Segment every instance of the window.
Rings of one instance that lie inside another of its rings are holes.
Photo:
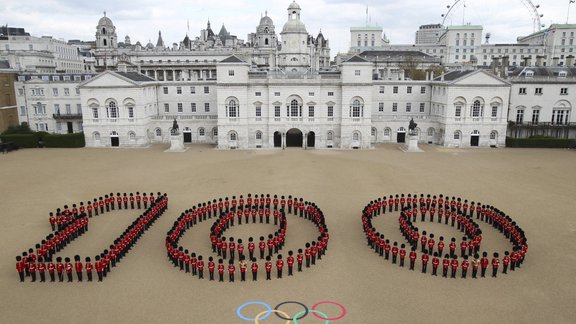
[[[196,112],[196,103],[191,103],[191,112],[194,113]]]
[[[332,106],[328,106],[327,109],[327,114],[329,118],[330,116],[330,118],[334,116],[334,107]]]
[[[569,110],[559,109],[555,109],[553,110],[552,119],[552,124],[560,125],[567,124],[569,119]]]
[[[280,92],[274,92],[274,96],[278,97],[282,94]]]
[[[99,112],[97,107],[93,107],[95,108],[92,108],[92,115],[94,119],[98,119],[99,117]]]
[[[229,136],[230,137],[230,141],[236,141],[237,139],[237,134],[235,132],[231,132]]]
[[[420,113],[424,113],[425,111],[425,103],[420,103],[419,111]]]
[[[568,95],[568,88],[561,88],[560,91],[560,95]]]
[[[261,117],[262,113],[262,109],[261,106],[256,106],[255,109],[255,116],[257,117]]]
[[[163,87],[163,92],[164,94],[168,94],[169,92],[168,87]]]
[[[411,112],[411,103],[406,103],[406,112]]]
[[[46,114],[45,107],[47,107],[39,102],[35,105],[34,106],[35,110],[35,114],[37,115],[41,115]]]
[[[218,131],[217,127],[214,127],[212,131],[213,135],[213,137],[217,137],[218,135]]]
[[[412,86],[408,86],[407,89],[407,94],[411,94],[412,92]]]
[[[54,104],[54,109],[55,113],[59,115],[61,114],[60,109],[60,105],[58,104]]]
[[[228,104],[228,117],[232,117],[233,118],[238,117],[237,108],[237,104],[235,100],[230,100]]]
[[[281,113],[281,108],[280,106],[276,106],[274,107],[275,113],[275,117],[279,118]]]
[[[391,130],[390,128],[385,128],[384,131],[384,136],[390,136]]]
[[[288,114],[292,117],[298,117],[299,113],[298,115],[299,109],[299,105],[297,100],[292,100],[290,106],[290,114]]]
[[[262,96],[261,95],[261,92],[255,92],[255,96],[258,97]]]
[[[314,97],[315,93],[313,92],[309,92],[308,96],[313,97]]]
[[[71,106],[70,104],[66,104],[65,107],[67,116],[68,115],[72,114],[71,113]]]
[[[393,103],[392,106],[392,112],[397,112],[398,103],[397,105],[397,103]]]
[[[385,92],[385,86],[380,86],[379,88],[379,92],[380,94],[384,94]]]
[[[498,106],[492,106],[491,114],[491,118],[497,118],[498,112]]]
[[[131,141],[135,141],[136,139],[136,133],[134,132],[129,132],[129,140]]]
[[[228,72],[229,76],[234,76],[235,71],[233,70],[229,70]]]
[[[351,109],[351,117],[361,117],[363,114],[362,109],[363,111],[363,106],[359,100],[357,99],[355,99],[352,104]]]
[[[182,94],[182,88],[181,87],[177,87],[176,90],[177,94]]]
[[[210,90],[208,86],[205,86],[204,88],[204,92],[205,94],[209,94],[210,92]]]
[[[384,104],[383,102],[379,102],[379,107],[378,105],[379,112],[383,112],[384,110]]]
[[[48,131],[48,128],[46,123],[37,123],[36,125],[37,131]]]
[[[329,131],[327,134],[327,139],[328,141],[332,141],[333,139],[333,132]]]
[[[481,104],[479,100],[475,100],[472,107],[472,117],[480,117],[481,113]]]
[[[210,112],[210,103],[205,103],[204,106],[205,108],[205,112]]]
[[[355,76],[360,76],[361,74],[361,70],[355,70]]]
[[[543,88],[539,87],[540,88],[535,88],[535,95],[542,95],[543,93]]]
[[[262,133],[261,131],[257,131],[256,134],[256,140],[262,140]]]
[[[427,93],[426,92],[426,87],[421,87],[420,93],[423,94]]]
[[[393,93],[396,94],[398,93],[398,86],[394,86],[393,89]]]
[[[460,133],[461,132],[457,131],[455,132],[454,133],[454,140],[459,140],[460,138]]]
[[[77,87],[76,90],[76,95],[80,95],[80,88]]]
[[[312,106],[307,107],[309,108],[309,117],[314,117],[314,108],[316,107]]]
[[[192,86],[190,88],[190,92],[191,94],[195,94],[196,93],[195,88],[196,87]]]
[[[165,113],[169,113],[170,111],[169,103],[164,103],[164,109]]]
[[[118,114],[118,108],[115,102],[113,101],[111,101],[108,105],[108,118],[110,118],[114,119],[119,117]]]
[[[129,107],[127,108],[128,112],[128,117],[130,118],[134,118],[134,109],[133,107]]]
[[[519,88],[519,94],[522,95],[526,95],[527,93],[527,88],[523,87],[524,88]]]
[[[183,104],[181,103],[177,103],[177,109],[178,113],[182,113],[183,111]]]
[[[523,123],[524,115],[524,110],[522,109],[518,109],[520,110],[517,110],[516,118],[516,122],[517,124],[521,124]]]
[[[333,97],[334,96],[334,92],[328,92],[328,96]]]
[[[162,136],[162,132],[160,128],[156,128],[155,133],[157,137],[161,137]]]
[[[58,88],[53,88],[53,96],[58,96],[59,94]]]
[[[20,115],[24,116],[25,114],[26,116],[26,107],[24,106],[20,106]]]
[[[358,132],[354,132],[353,135],[353,141],[359,141],[360,135]]]
[[[455,117],[457,118],[461,117],[462,110],[462,106],[460,105],[456,105],[455,108]]]
[[[203,128],[199,128],[198,131],[198,133],[200,137],[204,137],[205,135],[205,129]]]
[[[538,124],[539,122],[539,120],[540,110],[536,109],[534,111],[533,109],[532,118],[532,124]]]

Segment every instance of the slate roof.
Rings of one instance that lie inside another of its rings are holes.
[[[576,68],[560,67],[518,67],[509,71],[508,77],[518,77],[525,76],[527,71],[532,71],[534,77],[559,77],[559,72],[563,71],[566,72],[566,77],[572,77],[572,78],[576,77]]]
[[[246,63],[246,62],[238,58],[237,56],[233,55],[226,58],[219,62],[222,63]]]
[[[129,79],[136,82],[146,82],[157,81],[145,75],[135,72],[115,72],[119,75]]]
[[[445,74],[444,75],[444,81],[453,81],[463,77],[472,73],[477,72],[474,70],[468,70],[464,71],[452,71]],[[441,81],[441,77],[440,76],[433,79],[436,81]]]
[[[355,55],[343,63],[345,63],[349,62],[354,63],[364,63],[368,62],[368,61],[357,55]]]

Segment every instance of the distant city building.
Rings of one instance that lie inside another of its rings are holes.
[[[437,44],[440,37],[443,33],[444,29],[441,24],[429,24],[420,26],[418,31],[416,32],[415,41],[415,45],[432,44]]]

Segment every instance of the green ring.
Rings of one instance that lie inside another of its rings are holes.
[[[300,311],[294,315],[293,320],[294,324],[298,324],[298,322],[297,318],[301,315],[305,313],[305,311]],[[327,319],[328,317],[327,315],[319,311],[310,309],[309,312],[311,313],[315,313],[320,315]],[[329,322],[329,320],[325,320],[325,324],[328,324]]]

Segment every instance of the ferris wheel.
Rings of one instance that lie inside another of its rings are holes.
[[[540,21],[543,15],[538,12],[540,5],[534,4],[529,0],[520,0],[524,6],[529,12],[532,20],[533,28],[533,32],[540,31],[545,25]],[[445,26],[446,20],[454,10],[462,5],[466,6],[466,0],[454,0],[453,5],[446,5],[447,11],[440,16],[443,18],[442,22],[442,26]]]

